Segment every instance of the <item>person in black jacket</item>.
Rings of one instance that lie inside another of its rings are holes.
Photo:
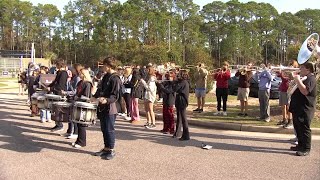
[[[56,69],[58,70],[57,73],[55,80],[48,86],[48,90],[52,92],[57,95],[62,95],[62,91],[67,91],[67,86],[68,74],[64,67],[66,67],[63,61],[63,59],[58,59],[56,62]],[[62,122],[55,121],[56,125],[52,128],[51,129],[52,132],[56,132],[61,131],[63,130],[63,126]]]
[[[92,80],[90,75],[89,70],[85,69],[81,69],[80,72],[79,77],[80,75],[81,80],[78,84],[77,82],[77,88],[76,93],[75,100],[80,99],[81,96],[88,97],[86,98],[91,98],[92,96],[91,92],[92,94],[93,85]],[[78,131],[78,136],[76,142],[72,143],[72,146],[76,148],[80,148],[86,146],[86,125],[81,124],[77,123]]]
[[[162,94],[163,102],[163,129],[160,131],[166,134],[170,132],[170,134],[174,134],[174,110],[173,106],[175,102],[175,93],[173,89],[173,84],[174,74],[173,72],[169,72],[164,76],[166,77],[166,81],[162,83],[158,83],[158,87],[160,88]]]
[[[94,96],[95,97],[90,100],[95,101],[95,98],[98,98],[99,102],[98,109],[98,118],[100,121],[101,130],[103,134],[104,144],[104,148],[98,152],[93,155],[100,156],[104,159],[109,160],[113,159],[115,155],[115,149],[114,151],[115,143],[115,127],[114,129],[115,124],[116,116],[118,112],[117,108],[116,103],[119,100],[120,92],[121,81],[119,76],[116,72],[115,67],[116,69],[116,59],[112,57],[108,57],[104,59],[103,64],[104,71],[106,72],[102,80],[101,88],[97,90]]]
[[[130,110],[131,122],[133,124],[137,124],[140,122],[139,109],[139,101],[138,103],[139,97],[141,100],[143,93],[143,88],[140,82],[141,76],[140,72],[138,68],[134,68],[132,73],[132,77],[130,81],[127,85],[127,87],[131,87],[131,100],[130,104],[131,112]]]
[[[177,113],[177,119],[176,130],[173,136],[173,138],[175,138],[181,134],[181,123],[183,127],[183,132],[181,138],[178,139],[182,141],[187,140],[191,139],[190,138],[186,113],[186,109],[188,105],[189,93],[189,82],[187,81],[188,77],[188,72],[185,70],[180,70],[177,79],[173,88],[173,89],[176,93],[175,105]]]

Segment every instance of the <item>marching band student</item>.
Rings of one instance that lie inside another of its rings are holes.
[[[39,70],[35,65],[33,68],[29,70],[29,77],[28,86],[28,90],[30,105],[31,115],[29,116],[33,117],[37,115],[38,114],[38,110],[37,106],[33,105],[32,104],[31,97],[36,91],[34,87],[35,82],[37,75],[38,77]]]
[[[91,98],[92,94],[91,95],[93,87],[92,81],[89,70],[85,69],[81,69],[83,70],[80,70],[79,76],[81,79],[81,81],[77,83],[75,100],[80,99],[81,96],[88,97],[86,98]],[[77,139],[73,144],[72,142],[72,146],[76,148],[80,148],[86,146],[86,127],[88,126],[81,124],[77,123],[78,130],[78,134]]]
[[[47,121],[47,122],[51,122],[51,112],[48,110],[44,109],[40,109],[40,121],[43,123]],[[41,66],[40,68],[40,72],[38,76],[35,81],[34,85],[34,89],[38,88],[43,89],[46,87],[41,86],[39,82],[40,82],[40,78],[41,74],[47,74],[46,68],[45,66]]]
[[[135,68],[132,73],[132,76],[131,80],[128,85],[129,86],[131,87],[131,92],[130,96],[131,100],[130,104],[131,106],[131,123],[134,124],[138,124],[140,120],[139,111],[139,104],[138,100],[143,98],[143,88],[141,84],[140,86],[140,81],[141,77],[140,72],[138,68]]]
[[[104,159],[109,160],[113,159],[115,155],[115,149],[114,151],[115,143],[115,129],[114,127],[117,114],[117,109],[116,102],[119,98],[121,82],[120,78],[116,71],[116,59],[112,57],[108,57],[103,60],[103,67],[106,74],[104,76],[101,83],[101,88],[98,89],[94,96],[95,97],[90,100],[95,101],[95,98],[99,98],[98,113],[97,115],[100,120],[101,130],[103,134],[104,144],[104,148],[98,152],[94,153],[95,156],[100,156]]]
[[[228,80],[230,79],[231,75],[229,68],[228,70],[229,65],[228,62],[224,62],[223,65],[223,67],[213,75],[217,83],[216,86],[217,86],[216,90],[217,106],[217,112],[213,114],[216,115],[220,115],[227,116],[227,111],[226,113],[227,107],[228,89]],[[223,101],[223,112],[220,112],[221,108],[221,98]]]
[[[240,116],[244,116],[244,117],[248,116],[247,111],[248,113],[248,101],[250,89],[249,90],[250,84],[250,82],[249,82],[252,77],[252,71],[248,71],[247,69],[242,69],[240,73],[239,69],[234,76],[239,77],[238,89],[237,100],[241,100],[240,101],[241,112],[237,115]]]
[[[67,91],[67,80],[69,77],[67,72],[65,69],[65,65],[63,61],[64,61],[63,59],[59,59],[56,61],[56,65],[57,73],[55,80],[48,86],[48,89],[56,95],[61,95],[62,93],[62,91]],[[55,124],[57,124],[52,128],[51,129],[52,132],[56,132],[61,131],[63,130],[63,126],[62,122],[57,122],[56,120]]]
[[[195,94],[197,98],[197,105],[198,105],[197,109],[193,110],[193,112],[199,112],[199,113],[203,112],[203,110],[205,103],[206,92],[207,84],[207,80],[208,72],[205,68],[204,64],[202,63],[200,63],[197,68],[198,68],[196,73],[194,75],[194,79],[196,80],[195,87]]]
[[[145,126],[148,129],[152,129],[156,128],[155,117],[154,110],[153,112],[154,107],[154,103],[156,100],[156,93],[157,89],[156,82],[155,70],[154,67],[150,66],[148,66],[147,69],[148,73],[147,78],[147,80],[141,79],[140,81],[143,85],[145,89],[144,98],[144,102],[146,113],[147,118],[147,122]]]
[[[290,148],[291,150],[296,151],[296,156],[305,156],[309,155],[311,148],[311,131],[310,127],[311,121],[314,117],[316,107],[317,85],[316,78],[314,74],[314,68],[312,63],[307,62],[302,64],[300,68],[300,75],[297,75],[292,74],[296,83],[298,87],[294,92],[291,97],[291,103],[290,101],[289,111],[292,113],[294,128],[296,132],[298,140],[298,145]],[[302,82],[300,76],[307,76],[307,79]]]
[[[173,138],[180,136],[181,132],[181,123],[183,128],[183,132],[181,138],[178,139],[182,141],[189,140],[190,138],[186,113],[186,109],[188,105],[189,93],[189,88],[190,86],[188,80],[187,82],[188,76],[188,72],[185,70],[180,70],[178,75],[177,78],[177,82],[175,82],[175,84],[173,88],[176,93],[175,105],[177,113],[177,119],[176,130],[173,136]]]
[[[175,101],[175,93],[173,89],[174,72],[170,72],[165,75],[165,79],[166,81],[162,83],[158,83],[158,87],[159,87],[162,93],[163,101],[163,129],[160,131],[163,132],[165,134],[169,133],[172,134],[174,133],[174,110],[173,106]]]
[[[291,117],[291,113],[289,111],[289,100],[287,91],[289,86],[289,82],[290,80],[288,76],[285,76],[285,72],[281,71],[280,71],[276,73],[278,77],[280,77],[282,81],[279,87],[280,94],[279,99],[279,106],[281,106],[282,110],[282,121],[278,121],[277,125],[281,125],[285,128],[289,128],[293,126],[292,123]]]
[[[123,91],[123,96],[126,106],[127,111],[126,114],[125,119],[127,120],[131,120],[131,100],[130,96],[131,92],[131,88],[129,84],[132,78],[132,68],[128,67],[126,67],[123,74],[124,80],[123,79],[123,84],[124,88],[122,89]]]
[[[83,67],[81,64],[73,64],[73,68],[70,70],[72,74],[72,75],[71,79],[67,81],[67,90],[66,92],[62,90],[62,95],[65,95],[69,101],[73,101],[75,97],[77,90],[77,86],[78,84],[81,80],[80,76],[79,76]],[[68,138],[66,139],[74,139],[78,137],[78,124],[71,121],[73,120],[69,119],[67,132],[64,134],[62,135]]]
[[[258,75],[259,79],[259,92],[258,92],[260,108],[260,115],[259,120],[265,121],[266,122],[270,122],[270,106],[269,102],[271,85],[272,77],[272,76],[267,67],[263,64],[262,63],[260,67],[264,70]]]

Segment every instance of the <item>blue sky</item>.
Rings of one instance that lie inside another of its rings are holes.
[[[295,13],[299,11],[299,10],[303,10],[307,8],[314,9],[320,9],[320,5],[319,0],[269,0],[256,0],[256,2],[264,2],[269,3],[275,7],[278,11],[279,13],[286,12],[290,12]],[[64,6],[68,3],[69,0],[21,0],[24,1],[29,1],[33,3],[35,5],[39,3],[46,4],[52,4],[56,5],[62,12]],[[200,7],[209,3],[213,1],[214,0],[194,0],[194,3],[200,5]],[[238,1],[243,2],[253,1],[255,0],[240,0]],[[125,2],[127,0],[120,0],[121,2]],[[223,2],[227,2],[227,0],[222,0]]]

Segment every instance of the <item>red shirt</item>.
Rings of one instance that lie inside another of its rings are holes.
[[[288,77],[284,77],[283,74],[284,73],[279,73],[277,76],[281,78],[282,81],[279,87],[279,91],[283,92],[287,92],[289,85],[289,81],[290,81]]]
[[[224,72],[220,71],[214,74],[214,80],[215,78],[217,82],[216,85],[217,88],[228,88],[228,80],[230,79],[231,75],[230,71],[228,70]]]

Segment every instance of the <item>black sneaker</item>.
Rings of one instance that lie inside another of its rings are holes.
[[[287,122],[286,120],[281,120],[283,121],[280,121],[276,124],[282,126],[288,123]]]
[[[248,115],[249,114],[245,113],[244,112],[243,117],[247,117]]]
[[[199,109],[198,111],[199,113],[203,112],[203,109]]]
[[[51,132],[58,132],[63,130],[63,127],[57,127],[59,126],[55,127],[54,129],[51,129]]]
[[[115,150],[109,150],[105,152],[101,155],[102,159],[108,160],[112,160],[115,156],[116,155]]]
[[[245,114],[242,113],[238,113],[238,116],[243,116]]]
[[[105,151],[107,150],[102,149],[99,151],[92,154],[95,156],[101,156],[108,151]]]
[[[290,150],[295,151],[300,151],[301,149],[301,147],[299,146],[294,146],[290,147]]]
[[[296,154],[298,156],[306,156],[310,154],[310,151],[297,151]]]
[[[191,139],[188,137],[182,137],[178,139],[181,141],[186,141]]]
[[[194,110],[193,111],[193,112],[197,112],[201,109],[198,108]]]
[[[147,123],[143,126],[146,127],[152,125],[149,123]]]

